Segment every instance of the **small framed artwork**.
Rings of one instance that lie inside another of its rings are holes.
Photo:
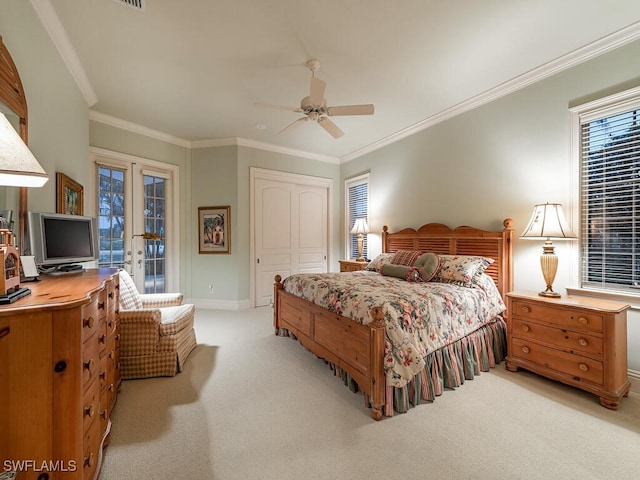
[[[56,179],[57,192],[56,199],[56,212],[60,213],[76,215],[83,215],[83,189],[82,185],[67,176],[61,172],[56,172]]]
[[[231,253],[231,247],[230,206],[216,206],[212,207],[198,207],[198,222],[199,254],[213,254],[218,253],[227,254]]]

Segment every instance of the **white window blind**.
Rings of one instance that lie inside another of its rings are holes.
[[[357,218],[364,218],[368,221],[369,185],[369,174],[348,180],[345,183],[347,213],[346,214],[347,221],[346,225],[347,243],[347,252],[348,258],[353,259],[357,258],[357,235],[350,233]],[[367,259],[367,235],[364,235],[363,252],[363,256]]]
[[[634,101],[608,108],[603,108],[580,116],[580,165],[581,283],[583,287],[640,293],[640,221],[640,97]]]

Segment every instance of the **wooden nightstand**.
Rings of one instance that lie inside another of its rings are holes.
[[[509,292],[507,296],[508,355],[506,361],[506,370],[517,371],[519,367],[598,395],[602,406],[616,411],[622,397],[628,396],[630,385],[627,378],[627,330],[626,311],[630,306],[622,303],[575,296],[563,296],[559,298],[542,297],[533,292]]]
[[[340,266],[340,272],[350,272],[363,270],[369,263],[365,261],[360,262],[355,260],[339,260]]]

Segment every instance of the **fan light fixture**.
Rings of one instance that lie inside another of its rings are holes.
[[[47,174],[8,120],[5,115],[0,112],[0,185],[23,187],[42,187],[48,180]]]
[[[553,291],[552,285],[556,275],[558,262],[558,258],[554,250],[551,239],[573,239],[577,238],[571,231],[566,221],[563,213],[561,204],[553,203],[535,205],[531,218],[524,232],[522,233],[521,238],[528,239],[544,239],[543,253],[540,258],[541,268],[546,284],[546,290],[539,292],[539,296],[552,297],[560,297],[561,295]]]

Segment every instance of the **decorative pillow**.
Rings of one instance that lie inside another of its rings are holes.
[[[443,283],[450,283],[466,287],[472,287],[477,280],[485,271],[487,267],[493,263],[493,259],[479,256],[453,255],[440,255],[440,268],[432,281]]]
[[[398,265],[413,266],[416,259],[420,256],[422,252],[418,251],[404,250],[398,250],[394,255],[393,259],[392,259],[391,263]]]
[[[434,253],[428,253],[421,254],[415,261],[413,266],[419,269],[421,273],[421,277],[424,282],[428,282],[432,280],[436,275],[440,267],[440,259],[438,255]]]
[[[370,271],[380,272],[381,268],[384,264],[391,263],[392,258],[393,260],[394,253],[381,253],[368,264],[365,268],[365,270]]]
[[[400,265],[389,263],[382,265],[381,274],[386,276],[390,276],[402,279],[409,282],[423,282],[420,269],[412,266]]]

